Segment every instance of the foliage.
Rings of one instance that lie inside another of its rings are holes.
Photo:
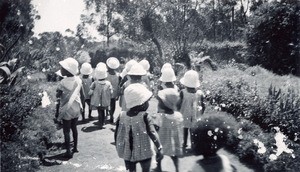
[[[55,126],[53,122],[54,110],[54,103],[50,107],[44,108],[40,107],[41,103],[41,90],[50,89],[48,84],[41,86],[39,82],[33,81],[32,82],[23,78],[22,82],[16,86],[12,87],[7,87],[7,85],[1,85],[1,120],[1,171],[32,171],[39,167],[39,156],[47,151],[47,144],[58,137]],[[51,91],[55,90],[48,90]]]
[[[30,5],[30,0],[18,1],[9,0],[7,1],[1,1],[0,4],[0,42],[4,48],[4,53],[0,57],[0,61],[6,61],[10,60],[13,53],[17,54],[20,50],[21,45],[28,42],[29,38],[33,33],[31,30],[33,28],[34,12],[31,3]]]
[[[250,65],[261,65],[267,69],[271,70],[275,73],[280,74],[287,74],[291,73],[300,76],[300,63],[299,59],[300,45],[300,41],[299,30],[300,26],[299,21],[300,15],[299,11],[300,7],[300,4],[295,1],[285,1],[277,2],[267,3],[260,6],[255,12],[251,23],[253,26],[250,31],[248,38],[249,57],[249,61]]]
[[[207,97],[208,101],[218,109],[223,110],[231,114],[237,118],[245,118],[250,120],[262,127],[265,131],[270,131],[271,127],[277,126],[281,128],[284,133],[293,141],[299,133],[299,127],[300,122],[298,117],[300,105],[300,99],[298,91],[299,87],[299,78],[279,77],[280,76],[275,77],[272,73],[268,72],[263,69],[258,67],[245,70],[246,71],[240,70],[236,67],[231,67],[227,66],[227,68],[216,71],[215,72],[211,71],[204,72],[203,77],[203,88],[210,91],[210,93]],[[286,85],[283,83],[296,83],[293,85]],[[280,87],[282,89],[275,89]],[[234,78],[230,76],[235,76]]]

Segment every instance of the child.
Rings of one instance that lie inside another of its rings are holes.
[[[81,79],[82,81],[81,97],[82,101],[83,108],[82,115],[82,119],[84,122],[85,118],[85,103],[87,103],[89,107],[89,111],[88,116],[90,120],[92,118],[91,114],[92,110],[90,107],[90,101],[91,97],[88,93],[90,89],[90,87],[92,83],[92,77],[90,75],[92,74],[93,70],[91,66],[91,64],[87,63],[83,63],[81,67],[80,72],[82,75]]]
[[[177,172],[179,171],[178,156],[182,155],[181,146],[180,131],[182,126],[181,125],[183,121],[183,118],[181,113],[176,111],[177,101],[178,103],[179,98],[179,94],[177,90],[173,88],[167,88],[158,92],[158,106],[160,110],[161,108],[161,113],[157,114],[159,131],[158,132],[159,136],[162,146],[164,149],[163,155],[165,155],[170,156],[174,163],[176,171]],[[162,171],[161,166],[161,160],[160,158],[157,162],[157,171]]]
[[[185,87],[180,93],[180,101],[178,106],[182,114],[184,119],[183,124],[183,148],[187,148],[187,144],[188,132],[190,128],[196,121],[204,112],[205,107],[204,102],[204,95],[202,91],[197,89],[200,85],[199,77],[197,72],[193,70],[190,70],[185,73],[183,78],[180,79],[180,83]]]
[[[63,124],[63,130],[65,141],[66,152],[63,156],[67,158],[72,158],[73,154],[72,153],[78,152],[77,146],[78,140],[77,123],[79,115],[81,114],[82,106],[80,98],[81,80],[77,75],[78,71],[78,62],[73,58],[68,58],[58,63],[62,66],[60,71],[61,75],[65,77],[61,80],[59,85],[57,89],[57,96],[60,100],[56,115],[57,116],[57,122],[62,120]],[[70,148],[70,129],[72,130],[74,143],[74,147],[71,153]]]
[[[175,80],[176,82],[176,78],[174,70],[171,68],[164,68],[166,69],[162,70],[162,74],[160,78],[158,79],[162,82],[160,83],[162,84],[158,85],[158,90],[162,90],[166,88],[173,88],[177,90],[178,90],[178,88],[174,83]]]
[[[114,121],[114,117],[113,117],[115,110],[116,101],[118,98],[119,75],[116,71],[120,64],[119,60],[118,59],[114,57],[111,57],[107,59],[106,63],[108,67],[108,73],[107,80],[111,82],[113,91],[112,94],[110,108],[109,112],[110,116],[110,123],[113,123]]]
[[[133,60],[129,60],[125,65],[125,67],[120,75],[120,77],[119,92],[120,99],[119,100],[119,106],[120,106],[122,111],[125,111],[126,109],[125,105],[124,96],[123,97],[124,90],[129,84],[128,85],[129,81],[128,80],[130,79],[128,75],[127,74],[130,70],[133,65],[139,63],[136,60],[132,59]]]
[[[218,155],[217,152],[220,149],[225,146],[226,142],[227,142],[229,133],[233,130],[234,126],[230,126],[230,121],[226,120],[225,116],[220,114],[218,115],[210,114],[210,116],[203,117],[202,119],[197,121],[191,129],[192,135],[191,134],[193,154],[198,155],[203,155],[203,159],[199,159],[192,167],[190,171],[193,172],[221,172],[219,171],[228,172],[234,172],[238,170],[232,165],[227,157],[223,155]]]
[[[153,77],[151,73],[149,72],[150,66],[149,61],[145,59],[144,59],[139,62],[143,67],[146,71],[146,75],[142,76],[142,81],[147,85],[147,89],[148,87],[151,91],[153,88]]]
[[[148,100],[152,97],[152,93],[143,85],[139,83],[135,83],[128,86],[124,91],[124,95],[127,107],[130,110],[121,112],[121,113],[116,123],[116,130],[115,135],[116,147],[119,157],[124,159],[126,168],[130,172],[136,172],[136,164],[140,162],[143,172],[149,172],[150,170],[152,154],[150,139],[153,141],[158,150],[157,154],[158,160],[162,157],[161,153],[162,147],[159,138],[152,122],[151,118],[146,111],[149,106]]]
[[[136,83],[140,83],[144,85],[145,86],[147,85],[143,82],[142,77],[142,76],[146,75],[147,72],[144,69],[141,64],[137,63],[133,65],[130,70],[127,74],[127,75],[129,79],[124,83],[122,88],[121,89],[123,90],[131,84]],[[126,103],[125,101],[122,101],[122,111],[126,111],[127,110]]]
[[[99,124],[100,129],[103,129],[103,127],[105,120],[105,111],[110,105],[112,91],[112,87],[110,82],[106,80],[107,76],[107,72],[101,68],[96,68],[95,71],[95,79],[96,79],[92,84],[90,88],[89,95],[91,95],[91,106],[96,108],[98,112],[98,116]]]

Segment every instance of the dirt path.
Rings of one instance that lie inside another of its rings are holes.
[[[96,111],[93,111],[92,115],[95,119],[84,123],[79,122],[78,128],[79,136],[79,140],[78,145],[79,153],[74,154],[73,158],[69,160],[65,161],[57,161],[61,165],[41,166],[40,171],[52,172],[64,172],[101,171],[118,172],[122,171],[126,171],[125,169],[123,160],[118,157],[115,147],[113,143],[114,131],[115,126],[110,124],[105,125],[105,129],[99,130],[97,126],[97,115]],[[219,153],[227,156],[236,167],[238,171],[245,172],[251,172],[254,171],[250,169],[241,164],[235,155],[229,153],[223,150],[220,150]],[[188,156],[180,159],[180,171],[184,172],[187,171],[196,160],[202,157]],[[163,171],[170,172],[176,171],[171,160],[169,157],[165,157],[162,162]],[[152,99],[150,102],[149,112],[155,112],[157,104],[156,100]],[[54,152],[53,151],[53,155],[47,155],[47,157],[51,157],[54,159],[64,152],[64,150],[59,150]],[[121,109],[117,109],[114,115],[117,117]],[[153,157],[152,170],[156,165]],[[139,167],[138,165],[138,171],[141,171]]]

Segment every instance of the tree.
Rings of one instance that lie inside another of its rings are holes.
[[[250,65],[261,65],[266,68],[278,74],[287,74],[291,73],[300,76],[300,61],[299,57],[300,47],[300,12],[299,14],[300,7],[300,3],[295,1],[283,1],[279,2],[265,3],[258,7],[254,14],[252,22],[253,28],[250,33],[248,37],[248,41],[250,57]]]
[[[35,11],[33,9],[32,5],[30,4],[30,0],[14,1],[16,0],[7,0],[3,1],[0,1],[0,42],[4,48],[4,54],[0,57],[0,61],[6,61],[13,58],[13,54],[17,54],[20,52],[20,48],[21,44],[24,45],[24,42],[27,43],[29,39],[33,34],[32,30],[34,17],[39,18],[39,16],[34,16]]]

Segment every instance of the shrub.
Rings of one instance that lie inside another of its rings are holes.
[[[227,68],[221,69],[217,71],[204,71],[204,75],[202,85],[203,89],[207,94],[207,101],[218,110],[222,110],[233,114],[234,117],[237,118],[240,124],[237,131],[239,140],[238,144],[233,144],[226,148],[232,151],[243,161],[255,167],[259,167],[258,171],[295,171],[299,170],[299,163],[297,162],[299,153],[299,139],[298,141],[300,123],[299,118],[299,103],[300,99],[298,89],[299,78],[288,76],[277,76],[260,67],[251,67],[245,70],[241,70],[236,66],[232,66],[228,65]],[[284,134],[289,138],[286,141],[288,147],[294,150],[295,159],[291,154],[284,153],[279,156],[277,160],[272,161],[269,157],[276,149],[276,142],[274,138],[274,134],[271,129],[278,126]],[[262,143],[266,149],[262,152],[257,145]]]
[[[59,136],[57,133],[53,120],[54,115],[54,104],[51,104],[49,108],[41,108],[41,94],[38,94],[43,90],[53,91],[54,88],[46,84],[42,86],[36,82],[29,83],[26,79],[16,86],[8,88],[3,85],[1,85],[1,121],[1,171],[33,171],[37,169],[39,165],[39,156],[46,153],[47,149],[47,144]],[[55,97],[52,93],[49,97]],[[53,109],[52,111],[48,109]]]
[[[280,1],[282,2],[273,1],[272,3],[268,3],[261,5],[259,9],[255,11],[253,16],[254,18],[252,24],[254,27],[250,32],[248,36],[248,48],[250,65],[261,65],[266,68],[273,71],[278,74],[287,74],[291,73],[299,76],[300,72],[299,71],[300,67],[299,54],[300,43],[298,37],[299,39],[299,20],[300,16],[299,9],[299,4],[295,1]]]
[[[279,126],[289,138],[293,140],[297,138],[300,122],[297,116],[300,108],[300,99],[298,89],[299,78],[297,78],[286,76],[279,77],[259,67],[252,67],[244,71],[240,70],[235,66],[226,66],[228,67],[217,71],[205,71],[204,76],[204,80],[202,86],[204,91],[208,90],[211,92],[207,96],[207,100],[214,106],[219,109],[230,113],[237,118],[245,118],[253,121],[267,131],[274,126]],[[281,84],[282,88],[277,89]],[[272,76],[274,78],[271,83]]]

